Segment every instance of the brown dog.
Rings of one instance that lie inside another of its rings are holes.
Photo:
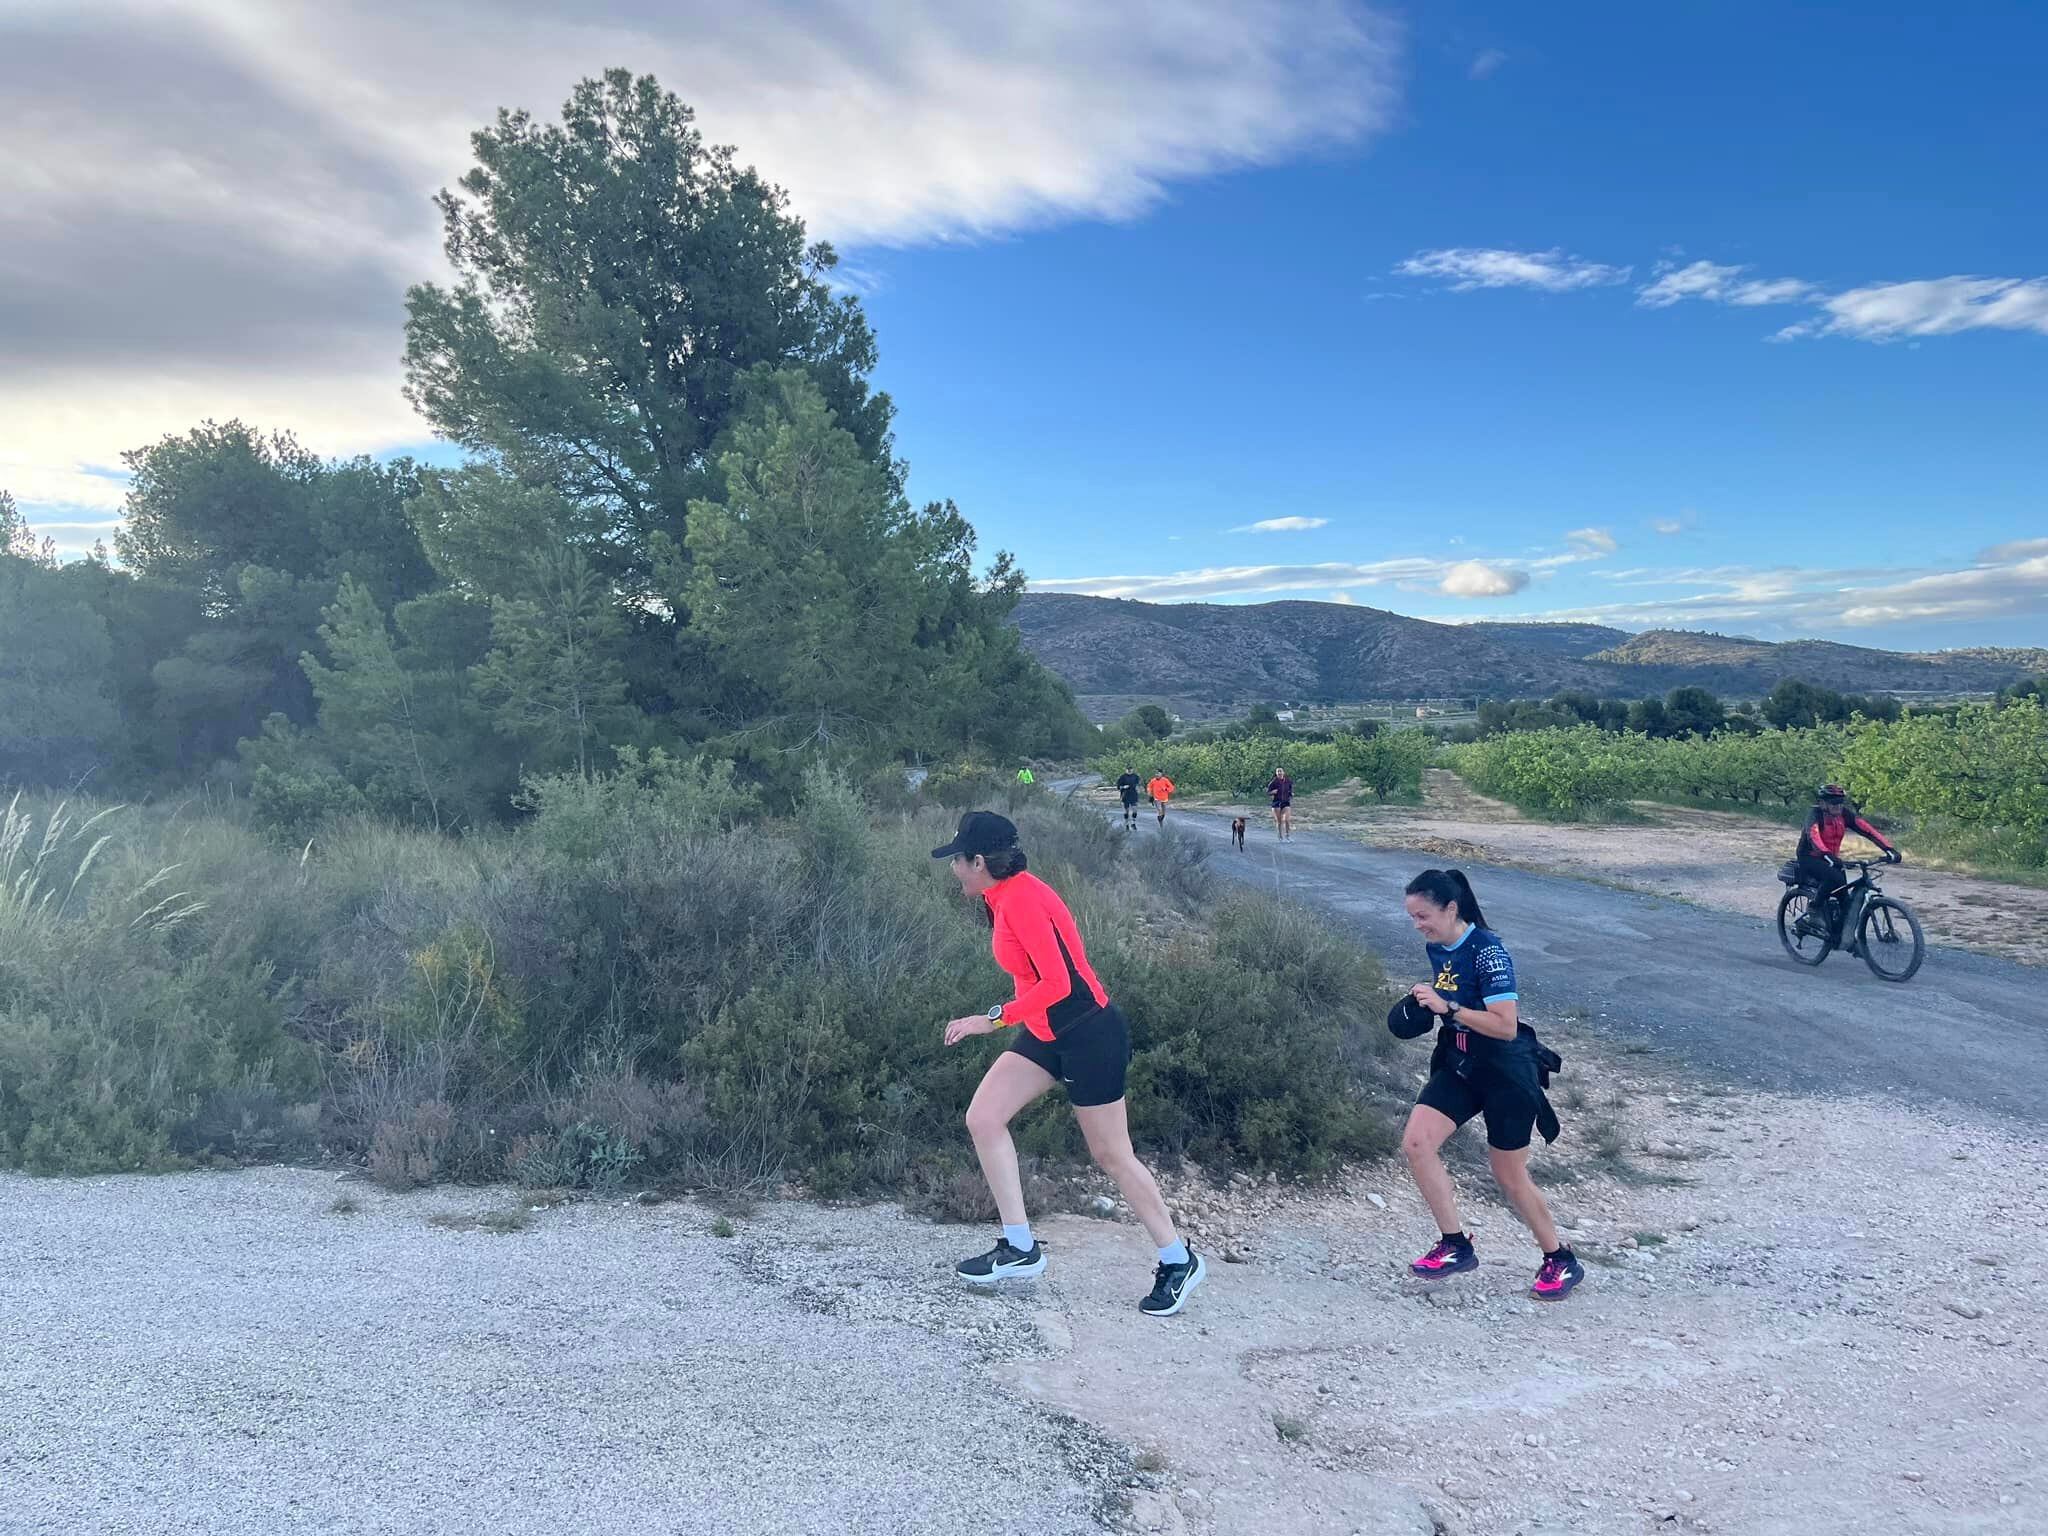
[[[1245,840],[1247,825],[1246,817],[1238,816],[1231,822],[1231,835],[1236,849],[1241,852],[1245,850]]]

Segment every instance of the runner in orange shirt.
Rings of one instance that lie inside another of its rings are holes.
[[[1173,782],[1163,773],[1157,773],[1150,781],[1147,788],[1156,810],[1159,825],[1163,826],[1170,798],[1175,789]]]
[[[986,1285],[1043,1274],[1046,1254],[1031,1232],[1010,1121],[1056,1084],[1062,1084],[1092,1158],[1114,1179],[1158,1250],[1153,1290],[1138,1305],[1149,1316],[1174,1316],[1205,1277],[1206,1265],[1179,1234],[1154,1178],[1131,1146],[1125,1082],[1132,1053],[1129,1025],[1094,972],[1070,909],[1053,889],[1030,872],[1013,823],[994,812],[968,812],[951,842],[933,851],[934,859],[948,859],[962,891],[984,908],[990,925],[993,957],[1014,984],[1014,1000],[948,1022],[943,1037],[947,1047],[1009,1025],[1009,1043],[985,1072],[966,1113],[966,1124],[1004,1228],[995,1248],[957,1264],[955,1273],[968,1284]]]

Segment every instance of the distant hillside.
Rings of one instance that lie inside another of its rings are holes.
[[[1695,683],[1735,697],[1761,695],[1785,677],[1796,677],[1846,691],[1988,691],[2048,669],[2048,652],[2016,650],[1897,653],[1819,641],[1769,642],[1683,631],[1626,632],[1597,625],[1521,623],[1440,624],[1363,606],[1297,601],[1253,605],[1157,604],[1062,594],[1027,594],[1015,618],[1029,649],[1071,685],[1095,718],[1105,718],[1144,698],[1166,701],[1192,716],[1221,713],[1261,700],[1305,702],[1443,696],[1541,696],[1569,688],[1628,698]]]
[[[1766,691],[1783,677],[1799,677],[1840,691],[1993,690],[2030,673],[2029,656],[2038,668],[2044,653],[2019,651],[1988,654],[1963,652],[1901,653],[1818,640],[1774,643],[1704,632],[1655,630],[1635,635],[1586,659],[1622,668],[1685,673],[1685,681],[1725,692]]]
[[[1571,659],[1583,659],[1599,651],[1620,645],[1631,638],[1627,631],[1592,624],[1483,622],[1466,626],[1502,643],[1525,648],[1535,653]]]

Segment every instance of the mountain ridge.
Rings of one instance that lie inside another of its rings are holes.
[[[1570,688],[1630,699],[1694,684],[1734,697],[1759,696],[1791,677],[1848,692],[1985,692],[2048,670],[2048,648],[1975,648],[1933,653],[1895,652],[1822,640],[1770,642],[1703,631],[1649,630],[1637,634],[1598,624],[1503,621],[1445,624],[1359,605],[1290,600],[1254,605],[1164,604],[1056,593],[1027,593],[1013,616],[1027,647],[1070,685],[1097,719],[1117,711],[1120,701],[1148,698],[1184,702],[1183,713],[1221,713],[1259,701],[1334,702],[1400,698],[1544,696]]]

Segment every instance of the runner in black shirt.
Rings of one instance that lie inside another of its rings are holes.
[[[1119,793],[1123,810],[1124,825],[1129,828],[1135,828],[1141,784],[1138,775],[1127,767],[1125,771],[1116,781],[1115,786]]]

